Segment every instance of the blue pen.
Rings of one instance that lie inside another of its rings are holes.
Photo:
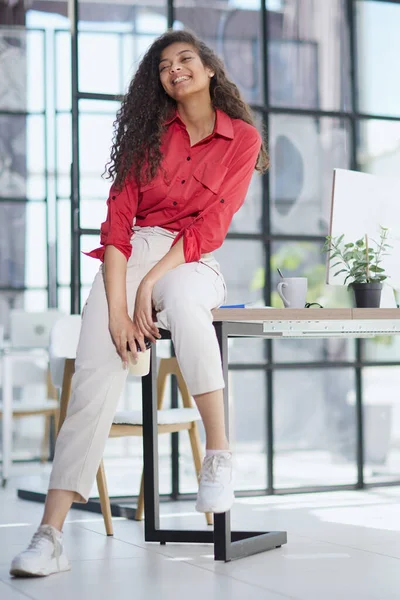
[[[237,304],[235,305],[225,305],[218,307],[221,308],[246,308],[246,305],[244,304]]]

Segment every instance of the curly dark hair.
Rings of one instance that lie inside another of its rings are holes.
[[[254,126],[254,121],[249,106],[244,102],[236,85],[228,79],[223,63],[211,49],[191,32],[183,30],[169,31],[157,38],[145,54],[123,100],[114,123],[114,132],[110,160],[106,165],[105,171],[112,180],[117,188],[121,187],[128,176],[143,183],[149,183],[155,176],[162,162],[161,142],[165,129],[165,123],[176,108],[176,102],[166,94],[161,84],[159,74],[159,62],[162,51],[170,45],[177,42],[190,44],[197,52],[204,66],[210,68],[215,74],[210,81],[210,95],[213,106],[223,111],[232,118],[240,119]],[[257,160],[256,170],[263,172],[268,168],[268,158],[266,150],[263,144]]]

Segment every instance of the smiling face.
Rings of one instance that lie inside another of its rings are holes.
[[[160,81],[166,93],[177,102],[181,101],[191,95],[204,92],[209,94],[210,80],[214,73],[208,67],[204,66],[195,48],[189,44],[177,42],[172,44],[164,49],[161,53],[159,67]]]

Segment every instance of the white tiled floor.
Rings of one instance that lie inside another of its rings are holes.
[[[238,500],[232,512],[232,524],[235,529],[264,530],[288,530],[288,544],[279,549],[229,563],[214,562],[210,545],[168,544],[164,546],[143,542],[143,524],[122,519],[114,519],[115,538],[106,538],[101,517],[91,513],[73,510],[65,526],[65,541],[73,571],[45,578],[21,580],[11,578],[8,573],[9,564],[13,556],[25,547],[36,527],[42,511],[42,505],[17,499],[15,489],[23,483],[25,475],[44,470],[38,465],[16,465],[7,490],[0,490],[0,600],[62,600],[113,599],[178,600],[185,598],[198,600],[400,600],[400,488],[391,487],[362,492],[342,492],[259,498]],[[161,504],[162,527],[206,528],[204,517],[195,513],[191,502]]]

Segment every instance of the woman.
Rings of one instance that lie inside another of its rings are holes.
[[[206,430],[206,456],[203,464],[196,507],[199,512],[224,512],[230,509],[234,500],[231,457],[225,431],[223,397],[224,382],[218,345],[212,322],[211,310],[225,302],[225,285],[217,263],[211,253],[222,244],[233,216],[243,203],[255,167],[262,172],[267,166],[266,153],[247,106],[241,99],[236,86],[227,79],[222,63],[206,45],[187,31],[167,32],[156,40],[145,55],[131,84],[117,116],[109,173],[113,181],[108,201],[107,219],[101,228],[102,247],[88,254],[104,261],[96,277],[84,311],[71,398],[67,416],[58,437],[43,519],[28,548],[14,559],[10,571],[14,576],[45,575],[70,569],[62,544],[62,527],[72,502],[86,502],[93,484],[127,373],[128,351],[137,359],[137,345],[145,351],[145,337],[155,343],[159,336],[159,326],[170,330],[180,368],[199,409]],[[158,321],[153,323],[153,307]]]

